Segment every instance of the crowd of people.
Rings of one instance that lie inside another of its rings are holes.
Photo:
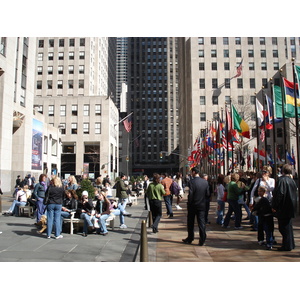
[[[128,184],[126,174],[121,174],[120,178],[115,184],[117,201],[112,196],[112,184],[108,175],[103,180],[101,175],[97,178],[93,184],[93,192],[85,190],[81,190],[81,186],[73,175],[69,176],[66,180],[62,180],[57,176],[53,175],[49,179],[46,174],[41,174],[37,183],[30,181],[30,185],[22,183],[25,180],[21,180],[19,175],[16,180],[16,191],[14,192],[15,198],[10,207],[3,215],[10,216],[14,215],[19,216],[19,207],[29,205],[34,206],[34,217],[36,221],[35,225],[42,225],[44,219],[47,223],[46,233],[50,239],[53,231],[56,239],[62,239],[63,224],[64,218],[70,218],[73,212],[75,218],[81,218],[84,222],[82,235],[85,237],[90,233],[95,233],[106,236],[108,232],[106,227],[109,221],[119,216],[121,230],[127,228],[125,221],[125,216],[132,216],[126,210],[126,206],[128,202]],[[29,173],[25,178],[31,178]],[[77,193],[79,189],[80,193]],[[37,232],[42,233],[42,231]]]

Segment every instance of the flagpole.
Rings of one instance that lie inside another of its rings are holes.
[[[286,131],[285,113],[285,108],[286,98],[284,89],[283,84],[283,78],[282,74],[283,70],[281,68],[280,71],[280,79],[281,77],[280,84],[282,96],[282,109],[283,125],[283,129],[284,147],[284,153],[285,163],[287,163],[287,148]]]
[[[231,129],[233,129],[234,131],[233,124],[233,116],[232,101],[232,97],[230,97],[230,106],[231,122],[231,127],[230,125]],[[234,149],[233,138],[231,142],[232,150],[232,173],[235,173],[233,172],[234,168]]]
[[[264,132],[265,138],[264,136],[265,152],[265,165],[269,164],[268,163],[267,152],[267,140],[266,123],[266,118],[264,118]],[[266,101],[265,101],[266,99],[264,91],[264,86],[262,86],[263,103],[263,108],[265,112],[266,110]]]
[[[226,105],[225,106],[225,116],[226,124],[225,128],[226,144],[227,148],[226,151],[227,167],[227,174],[229,170],[229,149],[228,134],[228,122],[227,113],[228,109]]]
[[[294,58],[292,58],[293,80],[294,82],[294,96],[295,112],[296,130],[296,137],[297,155],[297,167],[298,189],[298,204],[299,214],[300,212],[300,207],[299,203],[300,199],[300,173],[299,154],[299,123],[298,110],[298,106],[296,92],[296,78],[295,69]],[[298,90],[299,88],[299,82],[298,84]]]
[[[274,99],[273,90],[273,78],[270,78],[271,92],[271,99],[273,102],[272,109],[273,118],[272,122],[273,126],[272,130],[273,128],[272,134],[273,132],[273,146],[274,164],[274,178],[276,182],[278,178],[277,172],[277,168],[276,145],[276,135],[275,118],[275,101],[272,100]]]
[[[255,100],[256,98],[255,105],[255,109],[256,119],[256,123],[257,139],[257,150],[256,167],[258,173],[260,171],[259,156],[259,133],[258,118],[257,119],[258,114],[256,101],[258,101],[256,92],[255,94]]]
[[[222,143],[223,158],[223,174],[225,177],[225,155],[224,155],[225,153],[223,145],[223,132],[221,134],[222,134],[221,141],[222,141],[221,145]],[[223,109],[221,106],[221,109],[222,123],[224,119],[223,118]],[[222,132],[223,130],[223,129],[222,127]]]

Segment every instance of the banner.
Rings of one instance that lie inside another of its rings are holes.
[[[35,170],[42,170],[42,163],[43,135],[43,123],[37,120],[33,119],[32,134],[32,169]]]

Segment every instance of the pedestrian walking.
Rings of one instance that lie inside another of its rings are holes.
[[[173,180],[170,178],[169,178],[167,173],[165,173],[161,174],[162,178],[161,184],[164,186],[165,191],[165,195],[163,197],[166,207],[167,211],[167,214],[168,218],[173,218],[173,212],[172,207],[173,197],[171,193],[170,188],[172,184]]]
[[[190,182],[189,187],[189,191],[187,207],[188,212],[187,219],[187,224],[188,238],[181,240],[187,244],[191,244],[194,239],[194,226],[195,216],[197,219],[197,223],[198,223],[200,239],[199,240],[199,246],[203,246],[205,242],[206,238],[206,224],[205,219],[206,203],[206,199],[210,197],[209,185],[207,181],[199,176],[199,169],[194,167],[192,170],[192,174],[193,178]]]

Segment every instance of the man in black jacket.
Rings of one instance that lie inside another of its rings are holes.
[[[278,220],[278,227],[280,232],[282,236],[282,247],[278,248],[279,251],[290,251],[295,248],[294,237],[293,233],[292,220],[295,216],[295,212],[297,199],[297,187],[292,177],[292,165],[285,164],[282,168],[282,174],[284,175],[279,178],[273,193],[272,210]]]
[[[209,198],[210,196],[209,186],[207,181],[199,177],[199,170],[196,168],[192,168],[192,174],[193,178],[190,182],[189,186],[188,205],[187,227],[188,231],[188,238],[181,240],[187,244],[191,244],[194,239],[194,225],[195,215],[197,218],[197,222],[198,224],[200,237],[199,242],[199,246],[203,246],[206,239],[206,229],[205,218],[206,202],[206,198]]]

